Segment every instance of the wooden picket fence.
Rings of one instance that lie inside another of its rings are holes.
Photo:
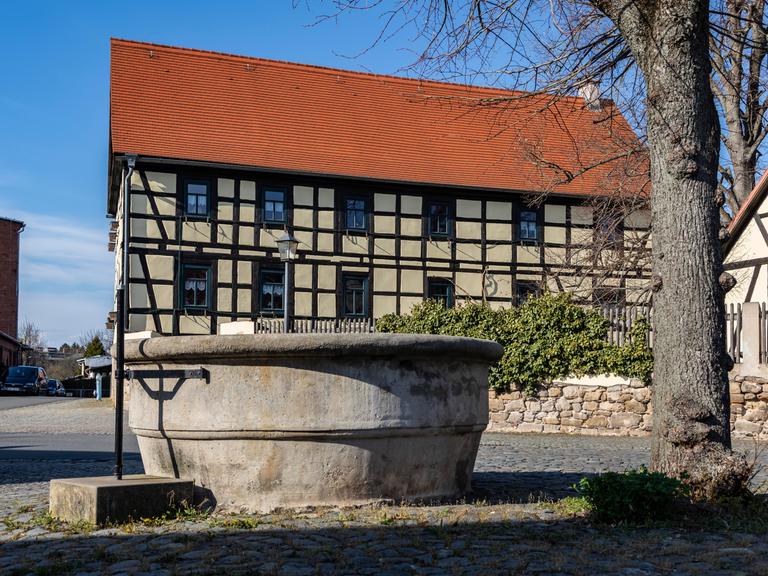
[[[599,311],[609,322],[609,328],[607,338],[610,344],[620,346],[631,339],[630,331],[639,318],[644,317],[650,320],[652,325],[652,308],[645,306],[633,306],[631,307],[602,307]],[[375,333],[375,319],[363,318],[361,319],[294,319],[291,323],[291,333]],[[255,334],[284,333],[283,319],[278,318],[256,318],[255,323]],[[652,346],[652,327],[648,338]]]
[[[763,364],[768,364],[768,304],[759,302],[756,318],[753,310],[751,316],[747,317],[742,304],[729,304],[726,309],[726,340],[727,350],[736,364],[743,361],[745,353],[744,347],[745,331],[745,323],[750,324],[757,321],[758,355],[758,363]],[[748,333],[754,335],[754,331],[750,329]],[[750,353],[754,354],[754,348]]]
[[[607,339],[611,345],[621,346],[631,341],[631,332],[632,328],[640,318],[644,318],[650,322],[650,328],[648,336],[650,347],[653,343],[653,311],[651,307],[646,305],[637,305],[624,307],[615,306],[611,307],[602,307],[598,310],[604,318],[608,320],[609,324]]]
[[[648,306],[618,307],[604,307],[600,309],[601,314],[609,321],[609,330],[607,338],[610,344],[620,346],[629,341],[631,329],[639,317],[645,317],[650,322],[649,339],[649,346],[653,346],[654,325],[652,308]],[[726,308],[725,320],[726,346],[727,352],[736,363],[740,363],[743,357],[742,342],[743,315],[741,304],[728,304]],[[766,304],[762,302],[759,313],[760,320],[759,337],[760,363],[768,363],[768,310]]]
[[[735,363],[740,363],[742,359],[742,349],[741,342],[743,318],[741,304],[731,304],[726,307],[725,321],[726,327],[726,350]],[[765,308],[765,303],[761,307],[761,316],[764,316],[763,312]],[[762,342],[760,349],[763,349]]]
[[[759,350],[760,358],[759,362],[762,364],[768,364],[768,311],[766,303],[761,303],[759,313],[759,331],[760,343]]]
[[[648,304],[622,307],[602,307],[598,309],[602,316],[608,320],[609,324],[607,339],[611,345],[621,346],[631,341],[631,329],[641,317],[649,321],[648,345],[653,347],[654,331],[653,310]],[[376,333],[375,320],[370,318],[352,319],[299,319],[292,320],[290,332],[307,334],[312,333],[357,334]],[[741,362],[743,357],[742,342],[743,313],[741,304],[729,304],[726,308],[725,320],[726,350],[736,363]],[[759,345],[760,363],[768,364],[768,308],[766,303],[761,303],[759,311]],[[255,333],[260,334],[283,333],[283,320],[279,318],[256,318],[255,323]]]
[[[359,333],[375,333],[375,320],[366,318],[358,319],[293,319],[291,323],[291,332],[296,333]],[[278,333],[284,333],[284,324],[282,319],[274,318],[257,318],[255,322],[255,333],[259,334]]]

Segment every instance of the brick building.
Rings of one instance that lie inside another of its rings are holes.
[[[0,217],[0,364],[7,366],[12,366],[19,363],[21,346],[18,340],[18,297],[19,275],[19,236],[24,227],[24,223],[16,220]]]

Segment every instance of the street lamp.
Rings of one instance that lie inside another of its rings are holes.
[[[290,275],[291,271],[290,264],[292,261],[297,259],[298,255],[297,251],[299,242],[290,232],[286,231],[282,237],[276,241],[280,258],[285,263],[284,280],[283,305],[284,311],[284,332],[289,333],[290,303],[289,295]]]

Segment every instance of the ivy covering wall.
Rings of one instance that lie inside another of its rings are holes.
[[[518,307],[493,310],[477,303],[447,309],[440,303],[429,300],[413,307],[411,313],[406,315],[389,314],[377,321],[377,332],[431,334],[471,337],[492,340],[504,346],[505,351],[501,360],[490,369],[489,386],[498,391],[520,387],[531,394],[537,387],[568,376],[588,376],[612,374],[628,378],[638,378],[649,384],[653,367],[653,354],[647,345],[648,322],[641,318],[633,327],[624,346],[610,345],[607,340],[608,322],[599,312],[575,305],[567,293],[541,295]]]

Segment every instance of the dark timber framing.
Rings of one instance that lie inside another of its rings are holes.
[[[138,263],[138,270],[131,270],[131,284],[143,284],[147,298],[131,303],[130,315],[148,317],[148,330],[172,334],[188,333],[188,327],[214,334],[219,322],[260,316],[260,271],[281,268],[274,240],[287,227],[302,241],[297,269],[289,295],[297,318],[332,318],[343,316],[342,276],[352,275],[367,276],[367,314],[376,314],[377,298],[389,301],[388,312],[407,313],[411,304],[426,297],[429,282],[444,279],[452,284],[454,302],[468,296],[480,301],[481,286],[462,286],[462,278],[481,275],[484,270],[508,280],[509,286],[486,295],[491,305],[514,305],[518,284],[563,287],[559,277],[564,273],[580,274],[585,263],[573,263],[573,230],[592,226],[573,223],[572,208],[581,204],[580,197],[550,195],[545,202],[565,206],[563,221],[546,221],[544,206],[530,206],[531,194],[358,180],[194,165],[185,162],[158,164],[139,160],[136,170],[143,189],[132,188],[133,198],[146,196],[147,203],[135,202],[131,209],[131,251]],[[207,310],[185,310],[177,295],[183,265],[210,265],[210,305]],[[209,217],[192,217],[185,214],[185,183],[202,180],[209,184]],[[264,191],[270,189],[284,190],[285,223],[263,221]],[[430,235],[429,203],[442,203],[448,207],[448,237]],[[346,198],[359,198],[365,200],[366,229],[346,229]],[[522,242],[519,238],[519,211],[536,211],[538,239]],[[153,189],[148,173],[160,173],[175,178],[176,190]],[[152,268],[152,260],[173,261],[171,277],[160,277]],[[564,242],[545,242],[545,229],[564,229]],[[509,213],[499,214],[488,208],[488,201],[509,204]],[[469,217],[458,205],[480,201],[476,211]],[[509,231],[506,238],[489,237],[490,226]],[[549,261],[547,250],[562,250],[562,261]],[[157,295],[169,289],[175,294],[172,305]],[[160,210],[161,201],[175,205],[174,210]],[[221,189],[220,178],[233,181],[226,189]],[[648,279],[649,271],[639,271],[637,279]],[[527,258],[519,259],[519,248],[526,248]],[[477,230],[477,238],[459,230]],[[589,303],[591,294],[581,299]],[[299,187],[303,196],[297,201]]]

